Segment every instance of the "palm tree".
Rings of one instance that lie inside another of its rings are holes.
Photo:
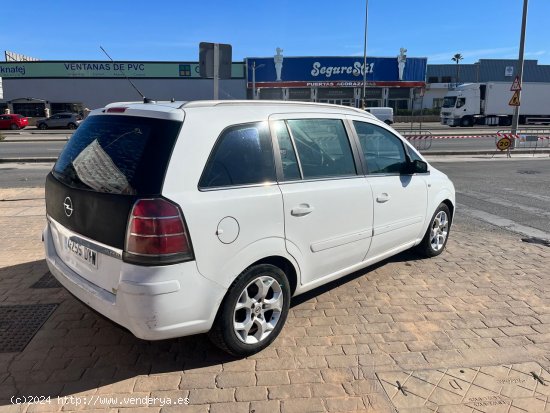
[[[454,55],[451,60],[456,62],[457,66],[456,82],[458,85],[459,81],[459,63],[462,59],[463,61],[463,56],[459,53],[458,53]]]

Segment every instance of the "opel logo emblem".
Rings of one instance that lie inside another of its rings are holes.
[[[72,201],[70,197],[66,197],[63,204],[64,210],[65,213],[67,217],[70,217],[72,215],[73,211],[73,205]]]

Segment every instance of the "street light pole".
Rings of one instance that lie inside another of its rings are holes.
[[[256,88],[256,78],[255,74],[257,67],[258,69],[265,66],[265,64],[261,64],[257,66],[255,60],[252,65],[252,82],[253,96],[253,100],[255,100],[257,99]]]
[[[252,82],[253,96],[253,100],[256,100],[256,86],[255,77],[256,63],[254,60],[252,67]]]
[[[367,49],[367,38],[368,16],[368,0],[365,0],[365,14],[364,37],[364,47],[363,82],[362,105],[362,109],[364,110],[366,106],[366,88],[367,66],[367,57],[366,53]]]
[[[522,84],[523,69],[524,63],[524,49],[526,26],[527,15],[528,5],[528,0],[524,0],[523,5],[523,10],[520,43],[518,61],[518,74],[520,85]],[[519,120],[519,115],[520,105],[514,107],[513,117],[512,122],[512,127],[511,134],[515,135],[517,131]],[[514,148],[515,146],[515,139],[512,139],[512,143],[511,147]],[[521,103],[521,90],[519,90],[518,93]]]

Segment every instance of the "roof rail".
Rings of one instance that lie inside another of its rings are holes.
[[[222,100],[224,101],[216,100],[198,100],[196,101],[188,101],[181,105],[180,108],[204,107],[223,106],[255,105],[262,106],[276,105],[295,106],[323,107],[330,108],[338,107],[339,110],[347,110],[351,112],[369,115],[375,117],[362,109],[347,106],[322,103],[290,101],[270,100]]]

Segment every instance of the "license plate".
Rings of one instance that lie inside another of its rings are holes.
[[[96,268],[98,267],[97,262],[97,252],[83,245],[71,238],[67,238],[67,247],[69,251],[75,255],[81,260],[93,267]]]

